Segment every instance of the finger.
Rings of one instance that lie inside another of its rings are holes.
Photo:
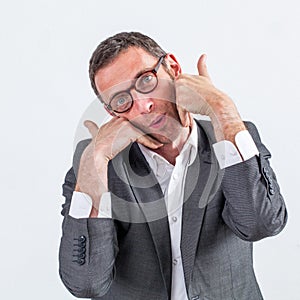
[[[92,138],[96,137],[99,129],[97,125],[97,124],[92,121],[88,120],[85,120],[84,123],[84,125],[89,131],[92,136]]]
[[[145,146],[146,147],[153,149],[157,149],[163,146],[163,144],[158,141],[147,135],[141,135],[136,141],[141,144]]]
[[[179,104],[177,107],[177,109],[180,121],[180,123],[181,123],[183,127],[188,127],[189,125],[189,115],[188,111],[184,110]]]
[[[187,114],[189,115],[189,126],[192,126],[193,121],[193,117],[191,113]]]
[[[202,54],[199,59],[197,64],[198,72],[200,76],[203,76],[209,79],[210,80],[211,80],[207,69],[206,61],[207,57],[206,54]]]

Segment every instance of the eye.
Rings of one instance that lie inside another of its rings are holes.
[[[145,85],[146,84],[150,83],[153,78],[153,76],[150,72],[150,74],[147,74],[142,77],[142,81]]]
[[[132,101],[132,100],[131,96],[127,93],[123,92],[124,93],[121,93],[112,98],[110,105],[114,111],[118,112],[122,112],[130,108]]]
[[[156,87],[157,83],[157,79],[152,72],[146,72],[137,79],[135,86],[137,91],[144,93],[147,93],[151,91]]]
[[[119,98],[117,98],[117,105],[119,105],[119,106],[124,104],[126,101],[127,100],[123,97]]]

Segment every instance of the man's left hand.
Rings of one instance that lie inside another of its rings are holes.
[[[245,126],[235,105],[228,95],[217,89],[213,84],[207,70],[206,62],[206,55],[204,54],[199,57],[197,66],[198,70],[198,75],[181,74],[175,79],[176,98],[176,102],[180,119],[183,126],[190,126],[190,113],[199,114],[209,116],[214,127],[217,140],[221,140],[226,139],[234,142],[234,137],[238,131],[245,130]]]

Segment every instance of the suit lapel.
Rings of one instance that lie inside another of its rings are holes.
[[[206,126],[209,122],[197,126],[198,134],[198,153],[194,162],[188,169],[185,184],[183,212],[181,246],[182,257],[186,287],[188,288],[194,264],[196,250],[206,209],[207,204],[213,196],[218,187],[220,174],[218,166],[210,147],[213,135],[211,126]],[[149,227],[158,258],[165,285],[169,296],[171,293],[172,271],[172,259],[170,233],[165,200],[159,184],[157,180],[145,158],[142,154],[137,144],[134,143],[124,152],[127,159],[123,158],[123,165],[128,183]]]
[[[159,184],[151,169],[136,143],[134,143],[129,151],[130,168],[128,168],[128,164],[124,166],[128,181],[132,188],[132,191],[144,215],[149,227],[158,258],[165,285],[169,296],[171,292],[171,278],[172,274],[171,255],[171,245],[167,211],[163,194]]]
[[[196,252],[203,221],[205,215],[207,204],[214,195],[214,193],[218,187],[218,173],[219,169],[210,147],[210,142],[207,135],[201,126],[198,129],[198,154],[193,164],[189,168],[186,176],[184,197],[183,214],[182,224],[181,247],[183,265],[186,287],[188,288],[194,264]]]

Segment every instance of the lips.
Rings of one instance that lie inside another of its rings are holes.
[[[152,128],[158,128],[162,126],[165,122],[166,121],[166,117],[164,113],[163,115],[160,115],[153,120],[150,124],[149,126]]]

